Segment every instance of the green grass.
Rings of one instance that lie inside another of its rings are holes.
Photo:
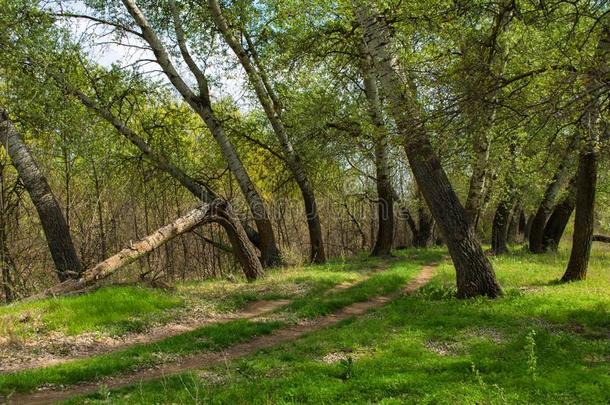
[[[103,392],[88,398],[92,402],[120,404],[173,403],[370,403],[499,404],[503,403],[580,404],[606,404],[610,402],[610,293],[610,253],[597,250],[592,258],[588,281],[560,285],[555,283],[564,270],[567,254],[532,256],[522,252],[494,259],[494,266],[506,292],[504,297],[493,301],[488,299],[458,300],[452,297],[454,274],[450,265],[441,266],[437,277],[418,294],[401,298],[367,315],[312,334],[293,343],[263,351],[232,363],[197,373],[190,373],[112,392]],[[352,365],[347,361],[328,364],[322,360],[334,352],[353,358]],[[82,403],[82,398],[70,402]]]
[[[192,332],[169,338],[157,343],[137,345],[129,349],[91,358],[77,360],[54,366],[0,375],[0,394],[7,395],[14,391],[25,392],[30,391],[42,385],[64,385],[93,380],[110,375],[156,364],[182,356],[206,350],[219,350],[230,345],[268,333],[291,322],[323,314],[355,302],[363,301],[380,294],[398,290],[402,285],[418,271],[422,263],[440,259],[443,251],[438,250],[426,252],[410,252],[411,261],[393,259],[387,262],[389,267],[385,272],[374,274],[371,278],[344,290],[325,294],[329,287],[347,277],[331,278],[332,282],[328,283],[328,277],[321,277],[321,270],[331,275],[355,271],[360,278],[366,269],[371,270],[372,264],[380,264],[379,259],[358,260],[347,267],[343,264],[320,266],[311,266],[311,278],[307,281],[318,286],[309,290],[306,295],[280,311],[285,321],[258,322],[241,320],[222,324],[204,326]],[[307,278],[307,269],[301,269],[291,276],[296,280]],[[264,284],[265,280],[256,283]]]
[[[182,306],[185,302],[182,298],[160,290],[154,290],[138,287],[107,287],[88,294],[77,296],[46,299],[34,302],[22,303],[0,307],[0,333],[6,336],[10,334],[23,339],[36,333],[40,334],[45,332],[56,331],[62,332],[68,335],[75,335],[85,332],[104,332],[112,334],[123,334],[127,332],[142,330],[146,324],[158,319],[166,310]]]

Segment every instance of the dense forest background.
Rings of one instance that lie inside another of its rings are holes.
[[[262,267],[347,257],[364,250],[383,255],[393,248],[448,243],[426,193],[425,171],[414,177],[412,169],[416,148],[409,139],[428,139],[460,202],[476,237],[499,255],[525,241],[531,251],[553,249],[544,231],[553,215],[570,217],[588,185],[592,189],[594,234],[610,234],[608,158],[608,39],[610,12],[606,1],[378,1],[374,7],[354,1],[140,1],[120,1],[46,2],[3,0],[0,5],[0,103],[3,131],[9,126],[19,135],[60,207],[81,268],[68,268],[78,274],[200,205],[218,199],[228,202],[261,256]],[[4,132],[0,154],[0,299],[11,302],[57,283],[58,266],[27,181],[15,167],[17,145]],[[115,275],[121,280],[175,281],[241,275],[239,252],[226,227],[230,220],[213,222],[179,235]],[[389,90],[392,71],[409,90],[402,100]],[[591,155],[598,174],[586,183],[583,168]],[[564,238],[571,237],[574,226],[568,220]],[[400,120],[409,114],[409,126]]]

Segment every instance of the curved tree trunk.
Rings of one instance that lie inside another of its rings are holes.
[[[551,182],[548,185],[535,215],[532,221],[529,236],[529,251],[532,253],[542,253],[545,251],[544,244],[544,232],[545,226],[550,215],[558,195],[569,174],[569,159],[576,142],[572,141],[569,146],[559,164]],[[574,140],[578,138],[574,136]]]
[[[249,176],[233,144],[227,136],[222,121],[218,118],[213,110],[207,77],[197,66],[187,49],[180,21],[174,19],[177,40],[182,58],[195,77],[199,88],[198,95],[193,91],[174,66],[166,49],[147,19],[133,0],[122,0],[126,9],[141,30],[143,39],[148,43],[155,57],[156,61],[168,79],[183,98],[202,120],[210,131],[216,141],[231,172],[235,178],[254,218],[259,233],[261,254],[263,265],[268,266],[278,265],[282,263],[280,252],[277,246],[273,229],[264,201]]]
[[[545,227],[543,241],[544,239],[544,249],[545,251],[549,250],[556,251],[569,221],[575,208],[576,190],[576,177],[574,177],[569,184],[566,196],[555,207]]]
[[[415,83],[410,79],[406,85],[394,68],[394,62],[388,48],[390,41],[385,22],[381,21],[382,16],[372,14],[370,5],[356,1],[356,11],[359,23],[364,32],[364,39],[367,51],[372,57],[381,87],[389,102],[391,112],[404,142],[404,147],[416,181],[442,233],[456,268],[458,296],[462,298],[480,296],[496,297],[501,295],[501,288],[497,282],[491,264],[485,255],[470,226],[466,214],[451,185],[432,146],[429,136],[420,119],[420,108],[417,99]]]
[[[233,212],[229,203],[223,200],[215,193],[191,177],[180,168],[176,166],[163,155],[153,150],[147,142],[118,119],[111,111],[100,106],[83,93],[63,83],[69,92],[74,95],[87,107],[96,113],[112,125],[121,134],[141,151],[147,159],[159,169],[169,174],[187,189],[197,198],[206,203],[215,203],[217,215],[225,220],[219,221],[227,233],[232,246],[232,252],[239,263],[247,277],[256,276],[257,272],[251,270],[260,268],[260,261],[256,255],[252,255],[254,249],[246,230]],[[243,239],[244,234],[249,240],[247,241]]]
[[[248,78],[281,146],[286,164],[293,176],[301,192],[304,202],[310,240],[310,261],[318,263],[322,263],[326,261],[321,225],[314,192],[312,185],[300,159],[291,142],[281,116],[282,106],[257,55],[256,50],[247,32],[243,30],[242,34],[248,42],[248,53],[230,29],[217,0],[208,0],[208,6],[217,28],[240,62],[246,73]]]
[[[0,108],[0,141],[6,150],[22,181],[36,209],[42,225],[50,252],[55,266],[55,270],[60,281],[66,280],[73,277],[78,277],[82,270],[82,264],[75,249],[63,211],[51,190],[43,174],[38,167],[33,157],[10,120],[6,111]]]

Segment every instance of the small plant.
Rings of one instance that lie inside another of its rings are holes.
[[[480,374],[480,372],[477,368],[474,363],[471,363],[471,372],[474,374],[475,378],[480,386],[485,386],[486,384],[482,378]]]
[[[527,361],[528,369],[528,373],[531,375],[532,379],[536,379],[537,375],[537,362],[536,347],[536,343],[535,338],[536,334],[535,330],[531,330],[526,337],[526,343],[525,348],[528,357]]]
[[[353,368],[353,360],[351,356],[349,356],[345,359],[340,359],[340,363],[342,370],[341,374],[340,374],[339,378],[345,381],[353,377],[354,373]]]

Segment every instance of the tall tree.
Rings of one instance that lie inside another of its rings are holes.
[[[39,168],[34,158],[22,139],[22,138],[10,119],[6,110],[0,107],[0,141],[10,157],[37,211],[55,267],[55,270],[60,281],[64,281],[70,278],[78,278],[83,268],[81,261],[77,253],[63,212],[44,175]]]
[[[576,210],[572,248],[569,263],[561,281],[566,282],[586,279],[594,228],[594,212],[598,165],[599,141],[602,129],[602,124],[600,114],[602,94],[608,94],[609,86],[607,81],[610,71],[609,67],[610,53],[610,15],[607,11],[601,19],[601,31],[593,62],[585,74],[584,81],[585,94],[583,98],[586,102],[584,113],[581,118],[580,127],[582,135],[582,145],[579,157],[578,173],[576,182]]]
[[[155,57],[156,62],[168,79],[190,107],[197,113],[210,131],[216,141],[250,208],[259,233],[261,253],[264,265],[274,266],[281,263],[281,256],[276,241],[274,232],[265,203],[245,168],[232,142],[226,134],[223,122],[217,115],[213,108],[208,78],[195,61],[187,47],[184,31],[179,20],[173,20],[176,41],[183,60],[197,81],[197,90],[193,90],[188,83],[177,70],[164,44],[142,11],[133,0],[121,0],[124,6],[135,23],[141,31],[138,35],[148,44]]]
[[[502,292],[490,263],[485,255],[470,226],[464,209],[460,203],[435,152],[424,124],[421,118],[421,107],[417,98],[417,88],[414,80],[409,77],[405,83],[396,69],[396,61],[390,50],[391,40],[388,34],[388,25],[383,16],[370,9],[370,5],[355,0],[355,9],[359,24],[363,32],[365,46],[373,61],[378,79],[388,102],[399,132],[403,139],[403,143],[413,174],[434,218],[442,233],[456,269],[458,296],[462,298],[480,296],[498,297]]]
[[[286,107],[275,90],[269,74],[259,56],[251,35],[244,26],[234,27],[230,25],[217,0],[208,0],[207,4],[216,27],[237,58],[245,71],[259,101],[270,123],[282,149],[284,159],[302,194],[309,234],[310,246],[310,260],[317,263],[322,263],[326,261],[322,230],[314,190],[311,182],[300,157],[293,145],[283,120],[282,111]],[[179,27],[179,14],[174,2],[171,0],[176,27]],[[234,31],[240,34],[246,41],[247,47],[246,49],[238,39]]]

